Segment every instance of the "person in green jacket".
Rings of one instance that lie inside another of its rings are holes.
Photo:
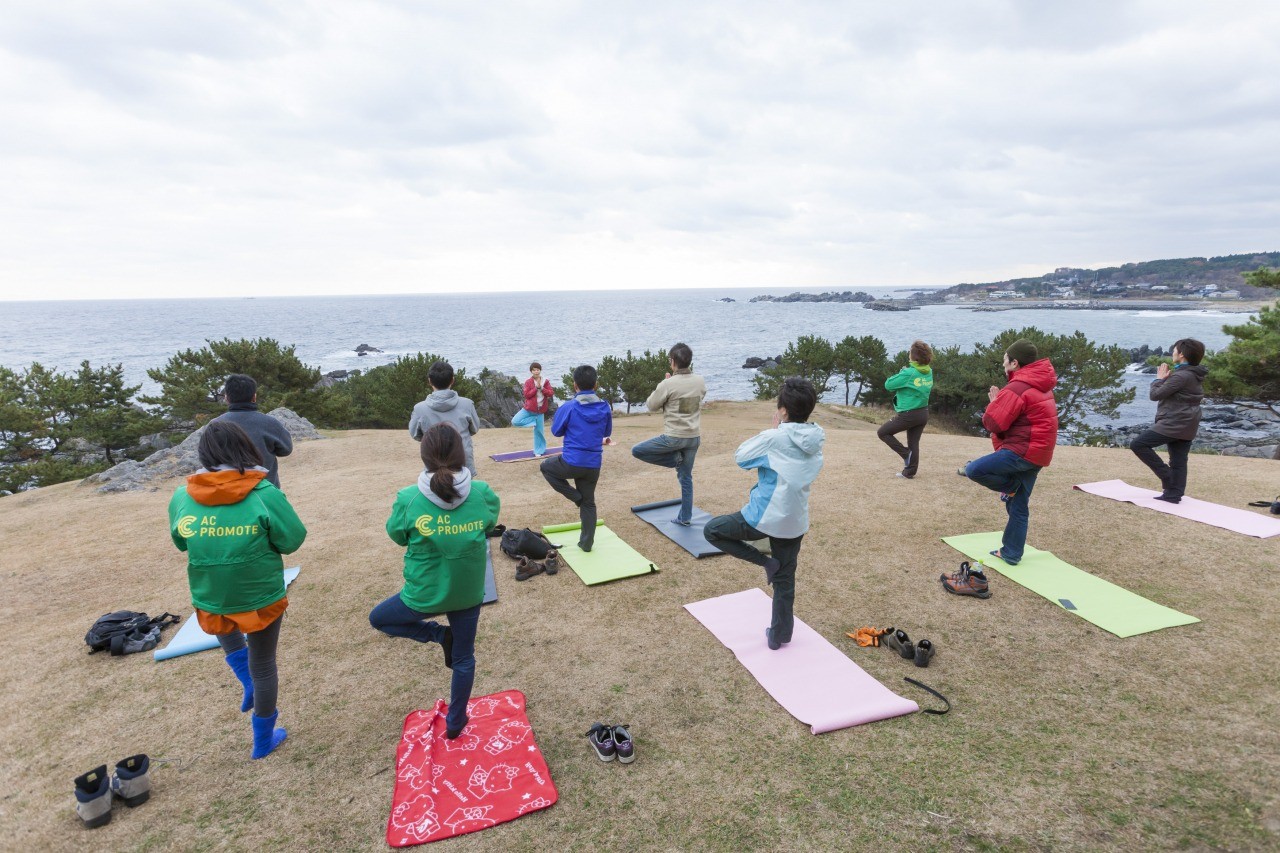
[[[910,347],[908,365],[886,381],[885,389],[895,392],[894,405],[896,415],[878,429],[877,436],[902,458],[904,466],[898,477],[910,479],[916,475],[919,465],[919,441],[928,420],[928,404],[933,385],[931,363],[933,355],[931,347],[918,339]],[[904,447],[895,435],[905,431],[909,443]]]
[[[488,553],[487,533],[497,525],[501,501],[486,482],[473,480],[467,465],[462,436],[453,425],[441,422],[424,431],[419,448],[425,468],[416,484],[398,491],[386,528],[389,537],[405,548],[403,590],[377,605],[369,615],[370,625],[390,636],[442,644],[445,666],[452,669],[451,695],[446,720],[446,737],[452,739],[461,734],[469,721],[466,710],[474,681],[475,666],[474,645],[484,588]],[[448,618],[447,628],[429,617],[442,612]]]
[[[214,420],[205,427],[196,451],[202,467],[177,489],[169,505],[170,536],[178,549],[188,554],[188,581],[200,628],[216,637],[230,667],[243,686],[242,713],[252,708],[253,759],[269,755],[287,737],[285,728],[276,728],[278,687],[276,656],[283,614],[288,605],[281,555],[295,552],[304,542],[307,531],[283,493],[267,479],[268,471],[250,436],[235,422]]]

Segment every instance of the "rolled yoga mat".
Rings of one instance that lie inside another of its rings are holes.
[[[581,523],[570,523],[546,526],[541,530],[555,545],[566,562],[587,586],[660,571],[653,563],[634,549],[604,525],[603,521],[598,521],[591,552],[583,552],[577,545],[578,534],[581,530]],[[557,534],[572,534],[572,541],[566,536]]]
[[[1103,497],[1214,526],[1254,537],[1265,538],[1280,535],[1280,520],[1246,510],[1221,505],[1184,496],[1177,505],[1154,499],[1160,492],[1129,485],[1122,480],[1110,480],[1076,485],[1074,489]]]
[[[754,588],[685,605],[685,609],[725,645],[783,708],[810,727],[813,735],[916,712],[920,709],[916,702],[894,694],[801,620],[795,619],[792,641],[777,650],[769,650],[764,632],[771,622],[772,601],[760,588]]]
[[[1069,564],[1050,553],[1027,546],[1020,564],[1012,566],[988,553],[1001,547],[1002,532],[992,532],[945,537],[941,540],[974,561],[979,561],[1013,581],[1044,597],[1058,606],[1122,638],[1170,627],[1197,623],[1199,619],[1153,602]]]
[[[518,451],[491,455],[490,459],[502,463],[508,463],[548,457],[561,454],[563,450],[562,446],[561,447],[547,448],[542,457],[536,457],[532,450]]]
[[[697,558],[724,554],[721,550],[707,542],[703,532],[706,524],[713,516],[695,506],[691,516],[691,523],[688,527],[672,522],[681,504],[680,498],[630,507],[631,511],[643,520],[654,526],[657,530]]]
[[[215,637],[204,632],[193,612],[167,644],[162,648],[156,648],[153,652],[154,661],[160,661],[188,654],[216,648],[220,645]],[[283,569],[286,588],[297,578],[300,572],[300,566]]]

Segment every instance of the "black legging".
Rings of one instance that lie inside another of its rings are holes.
[[[246,634],[238,630],[233,633],[217,635],[217,639],[224,653],[229,654],[248,646],[248,663],[254,691],[254,715],[260,717],[269,717],[276,712],[278,693],[278,677],[276,655],[283,614],[262,630]]]
[[[878,437],[903,459],[904,465],[902,474],[907,477],[914,477],[919,467],[919,449],[920,439],[928,420],[929,412],[927,406],[917,409],[900,412],[893,418],[879,427],[877,433]],[[895,434],[906,431],[909,443],[904,447]]]

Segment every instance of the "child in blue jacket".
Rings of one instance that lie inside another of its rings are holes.
[[[563,453],[546,459],[539,465],[543,476],[554,489],[579,507],[581,526],[579,547],[588,553],[593,545],[597,518],[595,491],[602,463],[603,445],[612,444],[612,407],[596,394],[597,370],[589,365],[580,365],[573,372],[574,397],[556,410],[552,425],[552,435],[563,438]]]

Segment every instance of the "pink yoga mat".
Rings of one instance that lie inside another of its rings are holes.
[[[874,679],[818,633],[797,618],[792,641],[774,652],[767,647],[765,633],[771,619],[771,600],[759,587],[685,605],[686,609],[728,647],[771,696],[796,718],[810,725],[814,735],[919,711],[917,703],[894,693]]]
[[[1255,537],[1264,538],[1280,535],[1280,520],[1246,510],[1228,507],[1184,496],[1179,504],[1172,504],[1154,499],[1160,492],[1132,486],[1121,480],[1110,480],[1077,485],[1073,488],[1092,494],[1135,505]]]

